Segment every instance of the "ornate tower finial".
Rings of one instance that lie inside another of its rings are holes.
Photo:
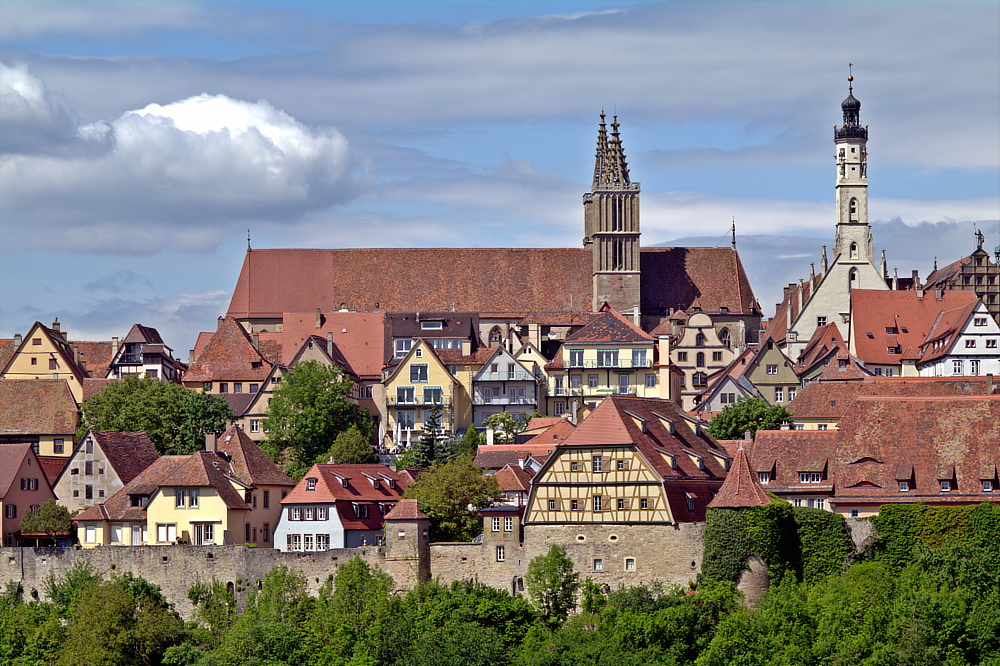
[[[247,252],[252,252],[251,242],[250,229],[248,229],[247,240]]]
[[[735,216],[733,216],[732,225],[732,238],[731,242],[732,248],[735,252],[737,243],[736,242],[736,233],[735,220]]]

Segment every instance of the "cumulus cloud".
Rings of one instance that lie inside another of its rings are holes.
[[[219,95],[202,94],[165,105],[154,104],[124,113],[114,120],[94,122],[74,128],[74,142],[89,149],[57,155],[43,154],[45,150],[8,151],[0,157],[0,212],[8,222],[26,222],[8,242],[24,249],[44,248],[94,252],[147,253],[173,247],[195,251],[211,249],[219,242],[220,232],[233,224],[262,219],[293,221],[301,214],[348,200],[355,194],[357,183],[352,171],[357,164],[346,138],[334,128],[310,128],[264,100],[250,102]],[[68,128],[67,113],[61,115],[40,81],[21,69],[7,68],[3,71],[12,100],[10,115],[21,119],[21,126],[42,128],[35,135]]]
[[[38,79],[28,73],[26,65],[10,66],[0,62],[0,153],[35,154],[60,153],[78,142],[76,121],[68,108],[65,100],[51,91]]]

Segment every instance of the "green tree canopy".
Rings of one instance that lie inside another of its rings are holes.
[[[348,429],[338,434],[333,444],[323,457],[323,461],[331,460],[341,464],[361,464],[378,463],[379,459],[378,454],[372,446],[369,440],[356,425],[351,425]]]
[[[223,398],[191,390],[174,383],[134,375],[110,384],[81,406],[81,424],[76,437],[81,439],[88,429],[124,432],[145,431],[160,454],[189,454],[203,448],[205,435],[209,433],[221,434],[233,417],[232,411]]]
[[[545,622],[554,627],[563,623],[576,605],[576,592],[579,585],[579,573],[575,572],[572,561],[568,557],[564,548],[553,544],[547,554],[534,557],[528,565],[525,581],[530,595]]]
[[[792,415],[781,405],[768,405],[763,399],[753,396],[743,396],[735,403],[724,408],[722,412],[712,419],[709,423],[708,429],[711,436],[717,439],[742,439],[749,429],[754,436],[758,430],[779,430],[784,422],[792,425]]]
[[[484,425],[488,428],[494,429],[495,444],[513,444],[516,435],[525,429],[527,423],[530,419],[521,414],[514,414],[507,412],[500,412],[487,417],[484,421]]]
[[[263,448],[294,478],[300,478],[313,463],[321,462],[335,442],[338,435],[355,425],[369,443],[374,431],[374,422],[366,410],[347,400],[353,383],[338,367],[313,361],[305,361],[296,365],[282,377],[269,403],[268,416],[263,421],[263,427],[267,435]]]
[[[50,535],[72,533],[74,530],[69,509],[56,503],[55,499],[50,499],[38,507],[37,511],[25,511],[20,524],[20,529],[23,534],[46,534]]]
[[[446,463],[433,465],[430,470],[421,475],[417,482],[406,490],[403,497],[420,500],[420,508],[432,521],[432,538],[449,541],[468,541],[480,532],[478,515],[466,508],[470,506],[480,508],[488,505],[501,494],[495,477],[486,475],[473,466],[470,458],[460,458]]]

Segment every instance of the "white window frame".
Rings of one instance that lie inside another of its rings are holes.
[[[504,516],[504,532],[513,532],[513,516]]]
[[[505,562],[505,545],[498,545],[496,548],[496,558],[497,562]]]

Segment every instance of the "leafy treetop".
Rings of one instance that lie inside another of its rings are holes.
[[[404,492],[403,497],[419,500],[421,509],[432,521],[432,537],[439,540],[454,541],[469,541],[479,532],[479,518],[468,507],[482,508],[500,496],[500,489],[495,477],[484,475],[480,469],[474,467],[470,458],[459,458],[450,462],[435,464]]]
[[[735,403],[724,408],[722,412],[712,419],[709,423],[708,429],[711,436],[717,439],[742,439],[749,429],[754,436],[758,430],[779,430],[784,423],[792,424],[792,416],[783,405],[769,405],[761,398],[754,396],[743,396]]]

